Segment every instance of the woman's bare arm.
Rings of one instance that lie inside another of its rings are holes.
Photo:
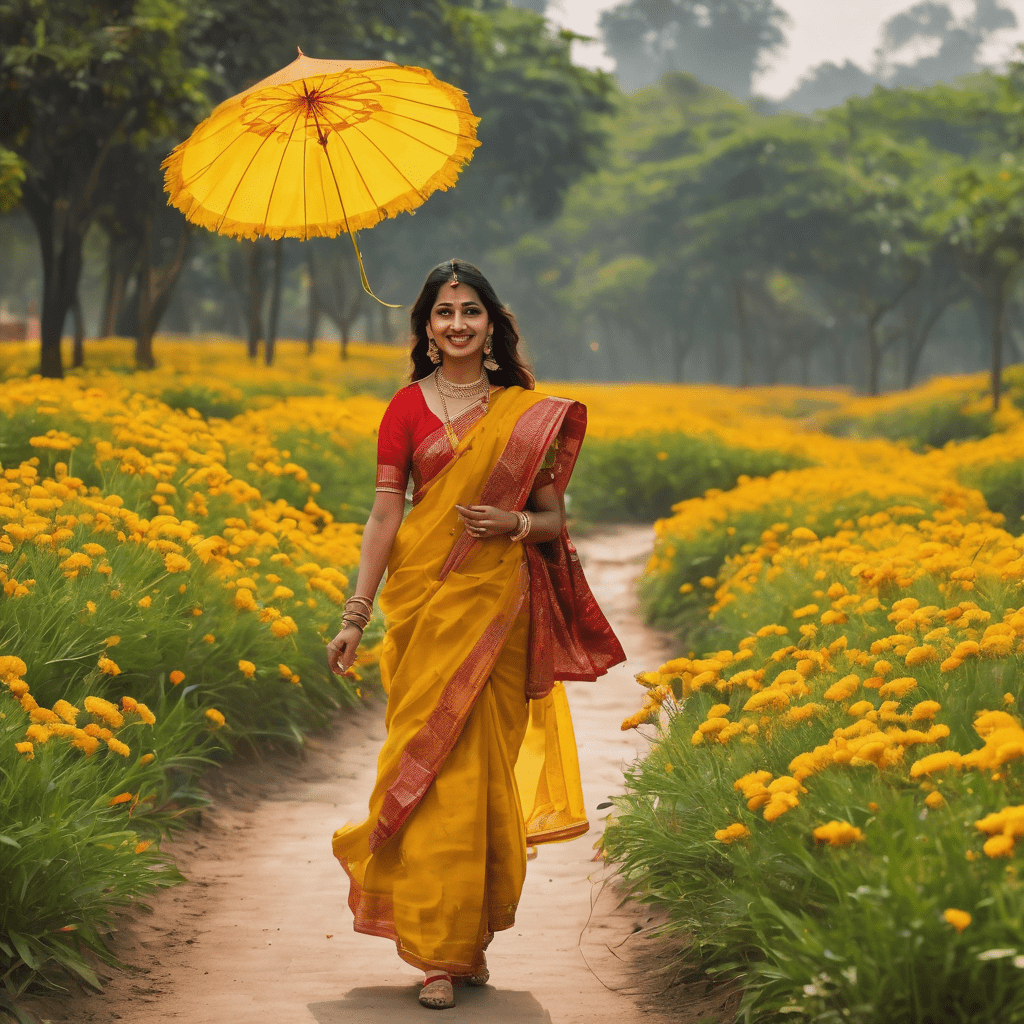
[[[402,521],[404,509],[404,495],[387,491],[377,491],[372,509],[362,536],[359,570],[354,595],[366,597],[372,601],[383,577],[394,540]],[[328,645],[328,662],[331,670],[337,674],[343,674],[350,669],[355,659],[357,647],[362,634],[358,627],[349,625],[343,628]]]

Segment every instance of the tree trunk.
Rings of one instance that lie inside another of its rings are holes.
[[[692,333],[683,329],[677,320],[673,322],[669,333],[672,380],[676,383],[682,383],[685,378],[684,368],[686,359],[692,343]]]
[[[263,338],[262,318],[260,309],[262,296],[262,253],[257,239],[245,243],[245,254],[247,269],[247,306],[248,332],[247,341],[249,358],[254,361],[258,355],[260,342]]]
[[[71,310],[73,326],[73,368],[80,368],[84,366],[84,322],[80,296],[76,295]]]
[[[960,300],[964,295],[963,290],[948,294],[948,296],[936,303],[921,329],[915,336],[908,333],[908,350],[904,384],[905,388],[909,389],[912,385],[917,373],[923,351],[932,332],[948,308]]]
[[[152,266],[152,215],[147,215],[144,222],[144,234],[138,275],[139,307],[138,327],[136,335],[135,357],[136,365],[141,369],[154,369],[156,364],[153,351],[153,338],[170,301],[175,286],[184,267],[190,230],[188,223],[183,219],[178,244],[172,263],[166,268]]]
[[[39,372],[43,377],[60,378],[65,375],[60,351],[65,320],[76,299],[81,271],[84,226],[73,219],[66,208],[54,203],[31,187],[30,180],[25,185],[23,194],[25,206],[38,235],[43,275],[40,334],[41,338]]]
[[[733,296],[738,338],[740,347],[740,387],[746,387],[752,383],[753,356],[751,339],[742,282],[738,279],[733,279]]]
[[[867,387],[868,395],[877,396],[879,392],[880,364],[880,347],[878,337],[878,323],[885,314],[885,310],[879,308],[868,318],[867,331],[867,370],[868,374]]]
[[[122,312],[130,279],[135,269],[131,251],[131,244],[128,238],[110,236],[108,244],[107,277],[102,317],[99,327],[100,337],[113,337],[117,332],[119,322],[122,318]]]
[[[283,239],[275,239],[273,246],[273,256],[270,306],[268,316],[267,332],[264,351],[265,365],[272,366],[275,356],[275,348],[279,321],[283,268]]]
[[[307,355],[312,355],[315,349],[316,338],[323,313],[316,276],[315,263],[312,250],[307,248],[308,296],[308,314],[306,335]]]
[[[993,403],[993,411],[998,412],[1000,404],[1004,318],[1006,301],[1007,281],[1006,276],[1000,276],[994,280],[989,297],[991,340],[991,388]]]

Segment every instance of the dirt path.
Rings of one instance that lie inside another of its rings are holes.
[[[117,937],[116,952],[135,969],[114,976],[104,994],[72,999],[39,1001],[34,1009],[53,1024],[166,1024],[350,1024],[424,1022],[426,1013],[414,999],[420,975],[397,958],[390,942],[353,933],[346,903],[347,880],[330,853],[330,836],[339,823],[364,817],[383,731],[381,706],[348,717],[331,736],[313,742],[305,760],[279,759],[224,771],[213,807],[204,814],[204,827],[175,840],[172,852],[189,882],[154,897],[152,915],[133,914]],[[631,674],[658,665],[668,653],[663,639],[643,626],[637,613],[635,585],[654,539],[648,527],[617,527],[579,543],[590,582],[630,659],[597,683],[568,683],[592,832],[576,842],[544,847],[530,866],[516,927],[498,935],[488,953],[493,983],[484,989],[458,989],[459,1005],[442,1019],[500,1024],[628,1024],[659,1019],[619,992],[636,980],[619,956],[648,918],[643,907],[624,906],[603,883],[611,874],[592,852],[606,813],[595,806],[623,789],[622,769],[644,742],[635,732],[621,733],[620,721],[639,706],[641,693]]]

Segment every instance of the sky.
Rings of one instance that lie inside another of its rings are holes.
[[[914,0],[775,0],[792,18],[787,32],[788,46],[774,60],[772,66],[755,80],[755,92],[778,99],[790,92],[808,69],[826,60],[841,64],[848,59],[866,68],[870,66],[881,26],[889,17],[913,5]],[[622,0],[550,0],[549,18],[583,35],[598,35],[598,19],[601,11],[617,5]],[[1014,43],[1024,41],[1024,0],[1004,0],[1004,4],[1016,13],[1022,27],[1002,35],[991,44],[985,57],[987,62],[999,62],[1015,52]],[[600,42],[578,45],[573,53],[578,63],[613,70],[614,64],[605,55]],[[970,0],[946,0],[961,16],[974,8]]]

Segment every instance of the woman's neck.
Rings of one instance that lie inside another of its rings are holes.
[[[448,381],[454,384],[468,384],[479,380],[483,373],[482,364],[482,357],[472,356],[467,358],[459,359],[451,357],[446,357],[443,362],[441,372]]]

